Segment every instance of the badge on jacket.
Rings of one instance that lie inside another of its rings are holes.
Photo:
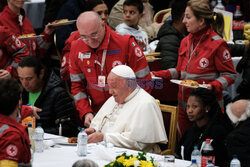
[[[91,56],[91,52],[87,52],[85,53],[80,52],[78,53],[78,57],[82,62],[83,60],[84,59],[89,59]]]

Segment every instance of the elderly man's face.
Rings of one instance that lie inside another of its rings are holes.
[[[124,101],[126,98],[130,93],[127,86],[127,80],[118,76],[115,74],[111,72],[108,77],[107,80],[107,81],[109,88],[109,92],[114,98],[117,103],[120,104],[124,103]]]
[[[84,42],[85,43],[90,47],[94,49],[98,48],[101,44],[104,38],[105,34],[105,23],[99,24],[101,23],[94,22],[91,24],[83,24],[79,25],[78,30],[81,36],[81,38]]]

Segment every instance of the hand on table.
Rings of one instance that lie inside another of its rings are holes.
[[[104,137],[104,134],[100,132],[97,132],[93,133],[89,135],[88,136],[88,143],[95,143],[103,141]]]
[[[90,126],[91,122],[94,117],[95,116],[91,113],[87,113],[85,116],[84,121],[84,126],[88,128]]]
[[[6,79],[11,78],[11,74],[6,70],[2,69],[0,69],[0,79]]]
[[[93,134],[91,133],[95,133],[95,129],[93,128],[89,128],[85,129],[85,131],[87,134],[88,135]]]

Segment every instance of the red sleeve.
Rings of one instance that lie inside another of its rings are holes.
[[[135,38],[131,36],[129,39],[128,52],[128,66],[130,66],[136,74],[138,85],[144,89],[149,93],[151,92],[152,88],[152,80],[149,67],[147,62],[145,56],[142,51],[139,47],[135,40]]]
[[[209,83],[210,84],[212,85],[216,94],[220,94],[222,91],[232,84],[233,84],[236,76],[236,73],[233,64],[230,52],[230,50],[225,42],[220,46],[219,46],[216,52],[215,51],[215,56],[214,56],[216,68],[219,73],[219,77],[215,80]]]
[[[86,113],[93,112],[90,105],[87,92],[87,81],[85,77],[80,68],[79,68],[77,55],[75,53],[75,47],[77,47],[77,42],[73,41],[71,47],[70,56],[70,64],[69,68],[70,72],[70,77],[72,77],[71,82],[71,91],[72,95],[74,98],[76,106],[77,111],[78,109],[80,119],[82,119],[82,118]],[[77,78],[78,79],[73,79],[73,78]]]
[[[66,39],[65,45],[62,51],[62,55],[61,66],[60,71],[62,80],[70,80],[69,63],[69,58],[71,45],[72,41],[76,40],[80,38],[80,35],[78,31],[74,31],[76,32],[73,32],[67,40]]]
[[[5,69],[10,72],[13,77],[17,78],[17,73],[16,71],[18,64],[21,60],[21,59],[30,54],[30,53],[25,44],[20,41],[16,36],[12,35],[12,34],[8,28],[4,27],[0,27],[1,35],[1,39],[2,39],[1,43],[1,47],[3,47],[5,48],[10,59],[11,61],[10,65]]]
[[[27,117],[33,115],[33,111],[31,107],[26,105],[22,105],[22,109],[20,115],[21,113],[21,120],[25,119]]]
[[[11,132],[7,132],[4,136],[1,137],[0,144],[0,160],[12,160],[17,162],[21,162],[23,158],[22,157],[27,155],[23,155],[23,150],[25,150],[25,149],[23,145],[22,139],[20,135],[18,133],[10,131]]]

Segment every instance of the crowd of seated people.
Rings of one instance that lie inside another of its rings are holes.
[[[62,57],[60,74],[56,74],[48,64],[42,64],[44,58],[49,55],[47,51],[52,39],[53,32],[56,28],[50,25],[51,19],[45,27],[40,37],[29,39],[17,39],[21,35],[30,34],[35,32],[23,8],[24,0],[5,0],[0,2],[0,32],[1,36],[0,45],[0,83],[1,99],[8,95],[6,91],[12,86],[18,95],[22,95],[22,104],[17,97],[13,108],[0,109],[0,128],[7,124],[6,119],[10,121],[11,126],[17,127],[12,130],[21,132],[23,140],[27,140],[26,144],[20,143],[13,139],[7,142],[13,143],[27,152],[26,156],[16,157],[10,161],[4,153],[0,152],[0,166],[6,163],[30,163],[30,153],[27,149],[29,141],[26,131],[17,121],[16,113],[21,112],[21,120],[27,116],[34,115],[46,132],[58,135],[62,126],[62,136],[77,136],[78,131],[77,126],[84,127],[87,134],[89,144],[103,141],[112,143],[116,146],[142,151],[157,153],[162,151],[158,144],[166,144],[168,141],[161,111],[153,96],[149,95],[153,89],[151,77],[161,77],[167,80],[175,79],[195,81],[204,88],[191,88],[187,86],[179,85],[178,94],[178,128],[176,157],[189,160],[195,144],[200,148],[203,141],[207,138],[213,139],[212,144],[215,150],[215,165],[227,166],[235,153],[241,162],[243,167],[248,165],[250,152],[250,147],[248,130],[249,120],[249,46],[240,46],[240,52],[245,51],[242,59],[236,69],[239,73],[243,72],[243,80],[237,89],[238,96],[233,99],[226,107],[223,103],[223,91],[233,84],[236,78],[236,73],[232,59],[232,53],[238,52],[234,45],[229,46],[223,39],[224,20],[222,14],[214,12],[207,0],[191,0],[171,1],[170,6],[164,8],[171,7],[172,20],[167,20],[159,24],[153,22],[153,8],[148,0],[120,0],[112,3],[111,8],[102,0],[68,0],[61,2],[59,11],[53,14],[53,19],[62,19],[77,20],[74,24],[63,26],[56,30],[58,50]],[[149,41],[159,39],[156,49],[160,54],[163,69],[159,71],[150,71],[150,66],[145,57]],[[64,81],[70,84],[69,95]],[[79,161],[72,166],[79,166],[84,161]],[[6,142],[5,138],[0,138],[0,143]],[[165,92],[161,92],[166,96],[172,96]],[[3,129],[7,136],[13,137]]]

